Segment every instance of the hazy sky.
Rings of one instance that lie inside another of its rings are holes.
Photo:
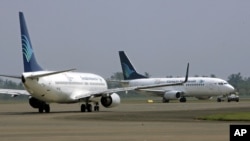
[[[0,0],[0,45],[1,49],[0,54],[0,74],[19,74],[23,71],[20,34],[18,12],[23,10],[37,60],[43,68],[50,70],[61,70],[75,68],[81,72],[90,72],[98,74],[106,78],[111,76],[115,72],[121,71],[118,54],[118,50],[124,50],[132,61],[138,71],[142,73],[147,72],[154,77],[164,77],[168,75],[179,76],[184,76],[187,62],[190,62],[190,76],[199,75],[207,75],[214,74],[218,77],[225,79],[231,74],[241,72],[243,76],[250,77],[250,54],[250,0],[244,0],[133,0],[39,0]]]

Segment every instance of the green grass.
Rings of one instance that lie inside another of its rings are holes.
[[[218,114],[203,116],[198,118],[198,119],[203,120],[210,120],[225,121],[250,121],[250,112],[239,112],[237,113],[232,113]]]

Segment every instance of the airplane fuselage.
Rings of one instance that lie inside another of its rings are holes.
[[[224,80],[217,78],[196,77],[195,77],[188,77],[188,82],[182,85],[180,85],[169,87],[162,87],[151,89],[146,89],[142,91],[138,91],[143,93],[148,92],[148,93],[156,91],[160,91],[164,92],[171,91],[178,91],[183,92],[183,96],[190,97],[188,96],[201,97],[199,98],[205,97],[203,98],[208,97],[222,95],[228,94],[234,90],[234,88]],[[166,83],[177,83],[183,81],[184,78],[148,78],[142,79],[144,78],[141,79],[129,80],[128,86],[137,86],[148,85]]]
[[[32,79],[25,79],[25,81],[24,85],[27,91],[34,97],[42,101],[48,102],[49,103],[53,102],[60,103],[71,103],[78,102],[76,97],[80,95],[88,95],[89,92],[107,90],[107,84],[105,80],[100,76],[95,74],[88,73],[66,72],[54,75],[46,76],[38,78]],[[24,77],[33,76],[34,72],[30,72],[32,73],[23,73],[23,77],[26,78]],[[36,72],[34,73],[36,74],[41,74],[50,72],[48,71],[41,71],[40,72]]]

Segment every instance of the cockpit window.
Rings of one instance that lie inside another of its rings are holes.
[[[224,82],[219,82],[218,85],[226,85],[228,83]]]

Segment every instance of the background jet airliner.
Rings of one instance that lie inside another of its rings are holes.
[[[23,58],[24,71],[21,76],[5,75],[0,75],[1,76],[14,78],[21,79],[25,89],[27,90],[0,89],[0,93],[5,94],[9,94],[13,96],[22,95],[26,95],[30,96],[29,103],[33,108],[38,108],[39,113],[45,112],[50,113],[50,108],[49,103],[68,103],[85,102],[85,104],[81,104],[81,112],[85,112],[86,110],[91,113],[92,109],[92,105],[90,103],[95,103],[94,110],[99,112],[99,106],[98,102],[100,101],[103,106],[107,108],[117,106],[120,102],[120,97],[116,92],[132,90],[146,88],[151,88],[155,87],[164,86],[181,85],[187,81],[187,76],[185,81],[181,81],[177,83],[168,84],[164,84],[150,85],[139,87],[120,88],[112,89],[108,89],[106,81],[100,76],[92,73],[88,73],[70,72],[75,69],[60,71],[45,71],[37,62],[32,47],[31,42],[26,25],[23,13],[19,11],[19,16],[21,32],[21,38]]]
[[[218,78],[200,77],[189,77],[187,83],[181,85],[169,87],[160,87],[156,88],[144,89],[136,90],[139,92],[145,94],[145,93],[150,94],[151,94],[163,97],[163,102],[169,102],[169,100],[177,99],[181,102],[186,102],[186,97],[195,97],[199,99],[207,99],[213,96],[227,95],[233,92],[234,92],[234,87],[230,85],[227,81]],[[180,82],[183,78],[148,78],[145,76],[141,74],[137,73],[137,72],[124,52],[125,51],[119,51],[120,60],[124,78],[124,81],[121,81],[121,84],[125,87],[130,86],[140,86],[156,84],[167,83],[176,83]],[[218,99],[216,100],[221,101],[219,97]]]

